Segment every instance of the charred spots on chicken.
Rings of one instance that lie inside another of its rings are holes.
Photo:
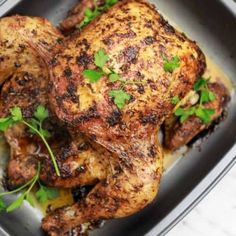
[[[142,84],[137,84],[136,87],[137,85],[137,90],[139,94],[144,94],[145,92],[144,85]]]
[[[114,110],[116,111],[113,111],[109,117],[108,116],[106,120],[109,125],[110,127],[111,125],[111,127],[116,125],[122,122],[121,121],[122,113],[118,110]]]
[[[123,51],[123,53],[122,51],[123,56],[128,63],[130,63],[134,64],[138,61],[137,60],[139,53],[139,47],[135,46],[128,46],[130,47],[126,47]]]
[[[153,21],[149,20],[144,20],[146,21],[144,25],[145,28],[147,28],[151,29],[154,23]]]
[[[54,66],[56,66],[58,62],[56,57],[54,57],[49,61],[49,65]]]
[[[149,36],[145,37],[143,41],[146,45],[151,45],[152,44],[157,40],[152,36]]]
[[[78,151],[86,151],[90,148],[90,144],[87,142],[81,142],[80,145],[79,143],[77,147]]]
[[[71,81],[69,81],[67,87],[67,95],[66,93],[65,97],[70,98],[71,101],[75,103],[79,103],[79,95],[77,95],[77,88],[75,84]]]
[[[57,38],[57,40],[56,40],[59,45],[61,45],[63,42],[63,38]]]
[[[25,86],[28,82],[32,81],[32,76],[27,72],[26,72],[23,77],[16,77],[15,79],[18,85],[23,86]]]
[[[76,45],[77,48],[82,48],[84,52],[85,51],[88,51],[90,47],[90,45],[88,41],[86,40],[88,39],[83,38],[83,39],[79,41]]]
[[[114,40],[110,37],[107,37],[102,40],[102,41],[105,45],[110,46],[112,46],[114,44]]]
[[[72,70],[68,67],[64,69],[66,70],[63,71],[64,76],[68,78],[72,76]]]
[[[76,62],[79,66],[83,66],[84,68],[88,68],[88,66],[92,61],[91,57],[85,52],[82,52],[81,55],[76,57]]]
[[[92,190],[93,186],[87,185],[79,187],[78,187],[71,190],[73,197],[75,202],[79,202],[86,197],[88,193]]]
[[[21,66],[22,65],[18,62],[14,62],[15,69],[16,68],[20,68]]]
[[[155,158],[157,154],[157,153],[155,145],[151,145],[148,150],[149,150],[148,155],[150,157]]]
[[[75,171],[77,175],[82,174],[80,173],[85,173],[87,168],[86,167],[85,165],[82,165],[78,167],[78,169],[77,167]]]
[[[159,22],[163,27],[165,31],[165,33],[170,34],[174,34],[175,32],[175,30],[161,15],[158,20]]]
[[[84,114],[79,117],[80,118],[74,119],[73,124],[74,125],[79,125],[80,123],[84,123],[90,121],[91,119],[95,119],[100,118],[100,114],[98,112],[96,105],[93,105],[93,106],[88,109],[88,110],[84,112]]]
[[[157,124],[159,120],[157,115],[155,114],[146,114],[148,115],[141,114],[140,116],[140,120],[142,125],[152,124],[156,125]]]
[[[117,33],[116,35],[121,38],[127,38],[132,39],[136,37],[136,33],[134,31],[130,30],[125,33]]]

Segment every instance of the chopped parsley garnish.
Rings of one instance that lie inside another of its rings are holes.
[[[176,56],[172,57],[169,61],[167,58],[164,58],[164,67],[163,65],[165,72],[167,72],[173,73],[174,70],[180,67],[180,60],[178,56]]]
[[[59,191],[53,188],[49,188],[42,185],[39,181],[40,171],[41,171],[40,162],[38,165],[37,171],[35,176],[22,186],[18,188],[11,191],[7,192],[0,193],[0,211],[12,212],[13,211],[21,207],[24,201],[28,201],[29,204],[34,207],[34,201],[32,196],[31,193],[32,190],[38,182],[38,183],[40,187],[36,194],[37,199],[42,203],[49,199],[53,199],[57,198],[59,195]],[[13,202],[8,206],[5,203],[2,198],[4,196],[13,194],[16,193],[20,193],[20,196]]]
[[[174,114],[180,118],[180,122],[182,123],[187,120],[190,116],[194,115],[200,119],[203,123],[207,125],[211,122],[211,118],[215,113],[215,109],[207,108],[206,109],[203,105],[208,102],[214,101],[216,97],[214,93],[208,89],[208,83],[210,79],[206,79],[202,77],[198,79],[194,85],[194,90],[199,93],[200,96],[199,103],[194,106],[186,108],[177,108]]]
[[[109,56],[106,54],[105,50],[101,48],[102,49],[100,49],[95,53],[94,57],[94,61],[96,66],[102,69],[105,65],[108,60],[109,60]]]
[[[200,104],[206,103],[207,102],[214,101],[215,99],[215,94],[211,91],[210,91],[208,87],[208,83],[210,79],[211,78],[205,79],[204,77],[200,77],[202,78],[198,79],[194,85],[194,89],[195,91],[200,93]]]
[[[87,79],[88,79],[90,83],[94,83],[98,81],[104,74],[102,71],[93,70],[87,69],[89,70],[84,70],[83,72],[83,76]]]
[[[108,63],[109,57],[104,49],[100,48],[94,55],[94,64],[98,67],[95,69],[87,69],[83,71],[83,75],[90,83],[94,83],[104,76],[106,76],[107,77],[109,82],[115,83],[116,82],[120,82],[121,84],[120,89],[112,90],[108,94],[109,96],[114,98],[114,102],[117,106],[119,109],[123,108],[127,100],[130,100],[130,96],[131,97],[128,93],[123,90],[124,86],[128,84],[143,84],[143,81],[126,81],[121,78],[119,74],[115,72],[112,68],[110,68],[106,65],[107,61]]]
[[[171,103],[174,105],[178,104],[180,102],[180,98],[177,96],[175,96],[171,98]]]
[[[78,29],[80,29],[86,26],[87,25],[103,12],[107,10],[119,1],[117,0],[106,0],[104,4],[102,6],[98,7],[96,2],[98,2],[95,0],[95,6],[94,10],[89,9],[91,8],[86,8],[85,10],[84,17],[83,21],[78,25],[77,26]]]
[[[46,139],[46,138],[50,137],[50,132],[42,127],[44,121],[48,116],[48,111],[44,106],[40,105],[39,105],[36,110],[33,118],[27,120],[23,117],[22,112],[20,107],[14,107],[9,110],[10,111],[10,115],[8,117],[0,119],[0,129],[1,131],[5,131],[7,129],[12,125],[16,123],[22,123],[26,125],[30,130],[30,132],[31,132],[38,135],[41,139],[45,145],[47,149],[52,161],[57,175],[60,176],[60,172],[54,155]]]
[[[4,199],[0,198],[0,212],[3,211],[5,211],[6,210],[7,206],[3,200]]]
[[[59,193],[58,189],[50,187],[47,187],[43,185],[38,181],[39,185],[39,188],[35,195],[36,195],[37,198],[40,203],[44,203],[48,201],[49,200],[51,200],[59,197]]]
[[[130,100],[131,96],[123,90],[112,90],[109,92],[109,96],[113,97],[114,98],[114,102],[117,106],[118,108],[122,109],[124,106],[126,102],[126,101]]]

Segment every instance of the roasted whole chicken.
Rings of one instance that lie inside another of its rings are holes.
[[[192,140],[200,131],[208,127],[199,118],[192,116],[183,124],[172,114],[175,106],[171,101],[172,97],[184,98],[192,89],[198,78],[204,73],[206,66],[205,56],[196,43],[172,27],[156,10],[154,6],[144,0],[122,0],[106,11],[81,30],[65,37],[46,20],[38,17],[14,16],[0,19],[0,81],[1,85],[0,102],[0,111],[1,117],[7,116],[10,108],[17,105],[22,108],[24,117],[31,118],[36,107],[41,103],[49,109],[49,117],[44,124],[52,134],[48,141],[55,154],[61,175],[56,175],[49,155],[41,140],[28,131],[25,125],[13,124],[4,134],[10,146],[11,153],[7,171],[7,187],[13,189],[24,184],[36,174],[38,162],[43,166],[39,178],[45,185],[63,188],[72,188],[87,185],[94,186],[86,197],[70,206],[66,206],[51,212],[43,219],[42,228],[49,235],[65,235],[72,230],[87,222],[113,218],[126,217],[139,211],[153,201],[158,191],[163,170],[162,163],[163,159],[162,148],[157,138],[157,134],[163,124],[165,128],[165,146],[172,150],[176,149]],[[93,56],[101,49],[106,52],[109,58],[105,68],[119,75],[122,80],[109,81],[105,72],[98,81],[92,83],[84,76],[84,71],[98,69]],[[220,83],[211,83],[208,88],[215,93],[215,100],[205,104],[206,107],[214,108],[216,112],[211,121],[221,116],[229,96],[227,89]],[[73,31],[75,27],[83,18],[86,7],[94,8],[93,1],[81,1],[61,25],[64,32]],[[115,98],[109,95],[111,91],[121,91],[129,95],[123,108],[116,104]],[[171,61],[175,57],[179,57],[178,66],[175,70],[166,70],[164,65],[167,60]],[[99,1],[100,6],[105,2]]]

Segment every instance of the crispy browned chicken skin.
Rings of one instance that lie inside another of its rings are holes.
[[[156,196],[162,172],[162,153],[156,137],[157,132],[164,119],[172,113],[173,107],[170,101],[173,96],[178,96],[182,98],[190,91],[196,78],[202,74],[205,68],[205,58],[201,51],[196,44],[170,26],[155,10],[153,6],[142,0],[124,0],[102,16],[98,18],[81,32],[63,41],[61,35],[53,29],[48,22],[40,18],[30,18],[17,16],[9,19],[10,25],[17,31],[22,32],[24,37],[12,40],[13,48],[19,48],[12,52],[6,50],[6,44],[1,42],[3,52],[7,52],[10,67],[5,63],[0,64],[3,75],[0,79],[4,84],[1,93],[0,111],[2,115],[6,115],[9,108],[15,105],[22,106],[25,117],[31,117],[35,108],[39,103],[48,106],[48,93],[51,89],[48,85],[48,72],[35,49],[42,55],[50,56],[57,53],[51,60],[43,58],[48,64],[52,85],[50,119],[46,125],[51,128],[54,135],[50,141],[58,162],[61,173],[61,177],[56,176],[50,159],[44,147],[36,137],[32,137],[22,125],[13,126],[5,134],[12,150],[11,158],[8,168],[8,176],[13,187],[22,184],[34,175],[38,160],[42,163],[41,179],[47,185],[67,188],[88,184],[97,184],[84,200],[79,203],[59,209],[52,213],[43,220],[43,229],[50,235],[63,235],[71,229],[85,222],[96,220],[123,217],[134,213],[145,207]],[[132,97],[128,104],[121,110],[116,107],[113,100],[107,95],[109,90],[119,88],[119,83],[109,83],[105,77],[94,84],[89,84],[82,75],[82,71],[87,68],[94,68],[93,55],[99,48],[104,48],[110,57],[108,64],[127,81],[142,81],[142,84],[125,85],[125,89]],[[170,58],[177,56],[181,59],[180,67],[172,73],[163,70],[164,58]],[[212,106],[217,108],[218,116],[222,111],[223,103],[218,98],[226,94],[217,84],[210,86],[217,95],[217,100]],[[175,142],[184,126],[176,126],[175,133],[169,133]],[[23,67],[19,66],[18,61],[22,65],[30,60],[34,63],[34,70],[27,65]],[[34,40],[27,36],[24,32],[34,33]],[[82,11],[90,3],[82,2]],[[25,49],[27,54],[18,51],[21,47]],[[63,135],[52,130],[62,129]],[[75,9],[73,14],[79,14],[79,9]],[[185,140],[193,137],[192,132]],[[68,124],[66,129],[62,123]],[[33,93],[39,88],[38,94]],[[28,99],[33,95],[33,100]],[[57,45],[53,46],[57,40]]]
[[[162,170],[161,163],[162,155],[156,137],[157,132],[164,119],[172,112],[173,106],[170,101],[173,96],[178,95],[181,99],[190,91],[196,79],[205,70],[205,61],[204,56],[196,44],[170,26],[156,11],[154,7],[145,1],[139,0],[124,1],[120,2],[94,21],[79,34],[74,35],[66,41],[57,54],[52,60],[54,64],[48,64],[51,75],[52,88],[51,103],[53,109],[59,119],[78,130],[113,153],[109,160],[112,164],[105,179],[99,182],[83,201],[70,207],[60,209],[45,218],[42,226],[45,231],[51,235],[60,235],[79,224],[92,220],[114,218],[127,216],[140,210],[153,200],[156,195]],[[82,76],[83,69],[94,69],[93,54],[101,48],[105,49],[110,58],[108,65],[126,81],[145,81],[141,87],[134,84],[125,85],[125,90],[133,97],[122,110],[118,109],[108,94],[110,90],[119,88],[119,83],[109,83],[105,77],[95,83],[91,84]],[[172,73],[165,72],[163,68],[164,61],[163,56],[170,59],[177,55],[181,60],[179,68]]]
[[[24,184],[32,178],[36,173],[38,161],[42,162],[41,180],[47,185],[57,187],[69,188],[89,184],[95,183],[105,175],[108,163],[109,152],[79,135],[73,138],[51,112],[49,112],[49,118],[45,124],[51,132],[52,136],[49,141],[52,148],[57,159],[61,173],[61,177],[56,176],[53,166],[44,145],[38,137],[30,133],[25,125],[21,124],[14,125],[5,132],[5,136],[11,148],[11,154],[7,170],[7,186],[12,189]],[[42,61],[33,48],[30,47],[29,41],[33,39],[35,44],[46,45],[46,49],[50,52],[51,48],[60,44],[63,37],[47,20],[37,17],[13,16],[0,19],[1,30],[0,41],[1,50],[0,71],[0,81],[3,82],[0,95],[0,117],[7,116],[10,108],[17,106],[21,106],[25,118],[31,118],[37,106],[41,104],[48,107],[48,100],[47,96],[50,91],[48,84],[48,74],[47,69]]]

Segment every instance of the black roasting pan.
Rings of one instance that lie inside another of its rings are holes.
[[[98,236],[137,236],[146,235],[151,236],[164,235],[181,219],[205,196],[236,162],[236,98],[233,94],[228,113],[228,117],[220,126],[201,146],[201,152],[197,147],[190,150],[187,155],[180,159],[176,165],[164,175],[158,197],[152,204],[142,211],[130,217],[124,219],[114,220],[107,222],[102,229],[94,231],[91,235]],[[236,79],[236,3],[232,0],[206,0],[202,1],[196,0],[153,0],[159,10],[170,22],[174,22],[191,38],[196,40],[205,53],[222,69],[235,84]],[[26,0],[22,1],[12,0],[0,0],[0,16],[16,14],[44,16],[56,24],[64,17],[66,13],[77,0]],[[23,236],[38,236],[43,235],[40,229],[40,218],[37,211],[24,207],[11,214],[0,214],[0,235]]]

